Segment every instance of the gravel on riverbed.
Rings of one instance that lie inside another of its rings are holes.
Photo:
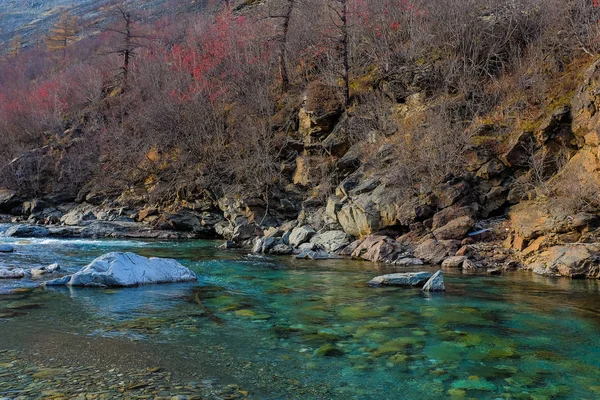
[[[26,361],[15,350],[0,350],[0,399],[23,400],[38,399],[68,400],[148,399],[160,400],[227,399],[239,399],[248,397],[248,393],[236,385],[219,385],[213,380],[204,380],[185,382],[180,382],[173,379],[171,372],[164,371],[157,367],[128,371],[115,369],[101,370],[90,367],[75,367],[59,363],[37,364]]]

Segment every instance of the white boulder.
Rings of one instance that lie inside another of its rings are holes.
[[[153,258],[148,258],[132,253],[115,253],[104,254],[76,273],[68,277],[46,282],[48,286],[58,285],[104,287],[126,287],[149,284],[183,282],[197,280],[196,274],[173,259]]]
[[[20,279],[25,277],[25,270],[20,268],[0,268],[0,279]]]

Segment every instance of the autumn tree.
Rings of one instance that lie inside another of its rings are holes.
[[[63,11],[57,23],[50,29],[50,33],[46,39],[46,44],[49,50],[54,51],[63,51],[63,58],[66,58],[66,51],[69,45],[77,39],[80,28],[76,17],[72,15],[67,11]]]

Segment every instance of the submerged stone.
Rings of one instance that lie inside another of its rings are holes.
[[[15,251],[14,247],[13,247],[9,245],[4,244],[0,244],[0,253],[10,253]]]
[[[380,356],[384,354],[393,353],[403,353],[407,348],[414,347],[421,347],[424,342],[413,337],[401,337],[389,341],[383,344],[379,347],[374,350],[373,353],[374,356]]]
[[[340,349],[331,344],[328,343],[318,348],[314,353],[315,356],[336,357],[343,356],[344,352]]]
[[[461,380],[456,381],[451,385],[453,389],[473,390],[484,391],[494,391],[498,388],[494,384],[484,379],[476,377],[470,377],[469,379]]]
[[[235,311],[235,313],[237,316],[246,317],[254,317],[256,314],[252,310],[245,309],[241,310]]]

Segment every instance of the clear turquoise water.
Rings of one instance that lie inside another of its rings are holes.
[[[174,242],[0,239],[17,246],[17,253],[0,255],[0,264],[31,267],[57,263],[72,272],[107,251],[133,251],[142,255],[176,258],[199,274],[199,283],[150,286],[116,290],[76,289],[36,290],[26,296],[0,295],[0,310],[25,301],[42,305],[0,323],[0,335],[16,335],[26,342],[31,335],[85,335],[91,341],[109,337],[124,342],[138,341],[152,344],[157,361],[163,361],[177,373],[201,372],[203,376],[240,384],[258,398],[391,399],[441,399],[445,398],[600,399],[600,288],[598,282],[543,278],[523,273],[497,277],[446,274],[447,293],[427,296],[416,290],[400,288],[374,289],[364,284],[375,275],[397,271],[392,267],[345,261],[300,262],[286,258],[265,258],[249,256],[242,252],[223,252],[215,249],[215,243],[198,241]],[[34,282],[0,281],[0,293],[8,293],[16,287],[33,286]]]

